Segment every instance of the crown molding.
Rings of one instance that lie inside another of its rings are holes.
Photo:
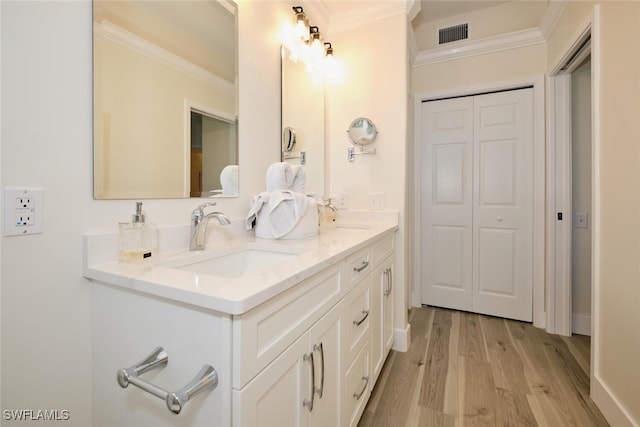
[[[570,0],[554,0],[548,2],[548,5],[538,27],[547,41],[553,31]]]
[[[235,83],[227,80],[175,54],[152,43],[106,20],[99,23],[94,23],[94,38],[108,40],[114,42],[143,55],[153,60],[199,80],[226,93],[235,94]]]
[[[451,43],[451,46],[444,46],[428,50],[418,52],[412,64],[412,68],[453,60],[502,51],[544,43],[546,40],[541,31],[537,27],[529,29],[518,31],[502,35],[471,41],[467,41],[456,43]]]
[[[366,7],[358,8],[354,8],[346,12],[331,14],[329,29],[330,33],[342,32],[348,30],[385,18],[401,14],[406,14],[410,12],[413,2],[397,1],[386,1],[382,2],[373,2],[369,3],[363,2]]]

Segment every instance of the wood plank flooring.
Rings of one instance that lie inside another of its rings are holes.
[[[589,396],[590,340],[583,336],[563,337],[549,334],[527,323],[440,308],[423,307],[410,310],[411,345],[407,353],[391,351],[359,423],[359,427],[378,426],[547,426],[553,427],[576,426],[609,426]]]

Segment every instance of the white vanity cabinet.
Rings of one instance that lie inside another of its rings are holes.
[[[210,292],[218,283],[199,275],[175,273],[152,267],[128,278],[127,272],[139,268],[115,263],[86,269],[88,277],[93,280],[93,402],[94,426],[214,427],[349,426],[357,425],[393,341],[393,252],[394,228],[390,227],[376,234],[354,230],[344,235],[352,245],[316,258],[305,267],[314,269],[288,272],[268,271],[233,282],[220,282],[220,292],[240,291],[247,299],[215,299],[217,294],[204,294],[201,306],[199,292]],[[211,365],[217,372],[218,386],[191,397],[178,415],[172,413],[154,391],[156,387],[175,392],[190,382],[204,365]],[[141,373],[139,377],[152,384],[150,393],[137,388],[134,382],[124,389],[118,384],[116,373],[139,362],[158,346],[163,347],[169,357],[166,366]],[[252,288],[265,289],[270,295],[250,303],[247,309],[233,308],[238,301],[250,301]],[[335,245],[337,235],[327,235],[327,241]],[[175,286],[170,284],[174,273],[180,280]],[[260,280],[273,282],[267,289]]]
[[[384,237],[350,255],[342,262],[305,281],[293,289],[245,314],[234,318],[234,356],[233,425],[237,427],[322,426],[355,426],[359,421],[374,384],[374,359],[381,366],[388,353],[389,331],[393,331],[391,311],[390,282],[386,279],[393,252],[393,234]],[[374,352],[373,342],[379,345],[379,350]]]

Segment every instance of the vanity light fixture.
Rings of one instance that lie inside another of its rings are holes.
[[[319,44],[320,43],[321,35],[319,29],[319,27],[315,26],[310,26],[309,29],[309,39],[308,44],[312,46],[315,44]]]
[[[299,61],[303,63],[307,72],[311,75],[323,79],[336,67],[329,66],[329,62],[333,61],[333,48],[330,42],[323,42],[323,38],[318,26],[311,26],[308,19],[301,6],[293,6],[292,8],[295,15],[295,19],[293,28],[290,24],[285,23],[282,34],[283,44],[288,50],[290,59],[295,62]]]
[[[324,42],[325,50],[325,56],[329,57],[333,57],[333,51],[332,44],[329,42]]]

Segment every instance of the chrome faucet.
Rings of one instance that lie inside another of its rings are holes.
[[[227,216],[220,212],[212,212],[204,216],[204,208],[211,206],[215,206],[216,202],[208,202],[200,205],[194,209],[191,216],[190,251],[205,250],[205,242],[206,230],[209,219],[213,217],[217,219],[220,225],[227,225],[231,223]]]
[[[325,202],[324,206],[330,209],[334,212],[337,212],[338,209],[336,207],[332,202],[332,199],[330,198]]]

